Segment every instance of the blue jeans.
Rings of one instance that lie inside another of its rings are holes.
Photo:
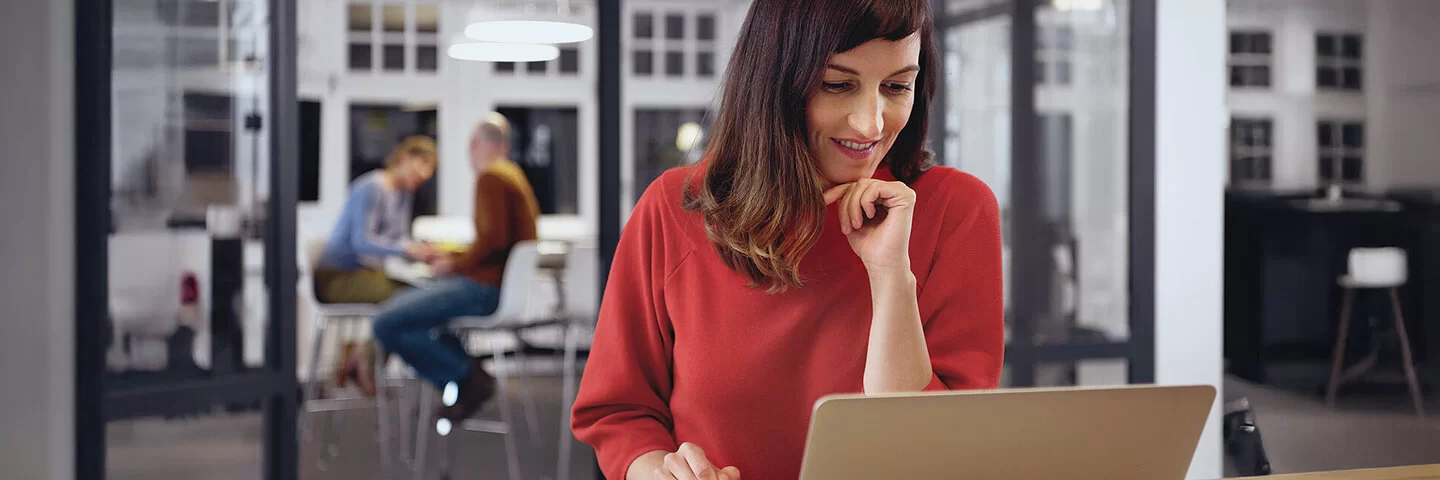
[[[385,350],[395,353],[417,370],[419,376],[441,389],[449,382],[461,380],[468,372],[470,357],[464,352],[442,341],[440,335],[447,332],[437,332],[455,317],[491,315],[497,308],[500,291],[498,287],[481,284],[462,276],[444,277],[422,287],[401,292],[384,303],[373,322],[374,336]]]

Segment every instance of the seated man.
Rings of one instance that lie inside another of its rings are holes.
[[[440,411],[442,418],[458,420],[469,416],[495,393],[494,379],[482,369],[479,362],[441,337],[432,337],[431,332],[456,317],[490,315],[497,309],[503,272],[510,250],[517,242],[536,239],[536,220],[539,214],[538,203],[522,169],[508,158],[510,127],[504,116],[491,112],[476,128],[470,139],[470,161],[477,175],[474,212],[475,241],[464,253],[451,257],[441,257],[432,262],[437,279],[423,288],[402,292],[384,304],[374,320],[374,334],[381,347],[398,355],[415,368],[421,377],[441,389],[453,382],[459,386],[457,403]]]

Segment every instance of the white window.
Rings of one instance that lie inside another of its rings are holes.
[[[439,5],[422,5],[414,6],[415,54],[415,67],[418,72],[438,72],[439,58]]]
[[[498,105],[495,110],[505,116],[511,124],[511,156],[525,172],[543,215],[575,215],[579,213],[579,159],[581,148],[580,142],[578,109],[570,106],[548,107],[521,105]]]
[[[1321,89],[1360,91],[1363,87],[1363,45],[1361,36],[1357,34],[1343,34],[1321,33],[1316,35],[1316,85]]]
[[[631,45],[633,49],[631,61],[632,67],[632,74],[637,77],[649,77],[654,75],[654,54],[658,41],[655,34],[655,15],[651,12],[636,12],[633,17]]]
[[[702,154],[711,119],[704,108],[641,108],[635,110],[634,143],[635,147],[634,176],[636,191],[642,191],[665,171],[673,168],[695,163]]]
[[[372,12],[373,5],[366,3],[356,3],[348,6],[349,66],[350,70],[369,71],[373,68],[373,54],[372,54],[374,30],[374,16]]]
[[[1229,36],[1229,66],[1230,86],[1235,87],[1267,88],[1271,86],[1273,52],[1272,37],[1269,32],[1255,31],[1232,31]]]
[[[432,3],[404,2],[353,1],[347,7],[348,64],[350,71],[365,72],[406,73],[412,72],[431,73],[438,71],[439,53],[438,5]]]
[[[1037,84],[1046,85],[1068,86],[1072,83],[1073,73],[1074,42],[1075,32],[1073,27],[1066,25],[1040,28],[1037,40],[1035,76]]]
[[[1318,178],[1321,185],[1339,184],[1346,185],[1358,185],[1364,181],[1364,125],[1362,121],[1322,120],[1317,123],[1317,141],[1319,149],[1318,165]]]
[[[559,55],[555,60],[531,62],[525,62],[522,66],[512,62],[494,62],[492,67],[495,75],[504,76],[520,75],[539,76],[547,76],[551,71],[563,76],[575,76],[579,74],[580,66],[580,60],[579,49],[574,46],[560,46]]]
[[[1238,118],[1231,119],[1230,130],[1230,182],[1232,186],[1240,187],[1249,186],[1269,186],[1272,177],[1273,143],[1273,121],[1268,118]]]
[[[630,51],[631,75],[643,78],[714,78],[717,73],[718,14],[711,11],[663,11],[636,11],[630,18]]]
[[[696,50],[694,55],[695,63],[695,76],[703,78],[711,78],[716,75],[715,54],[717,39],[717,14],[709,12],[698,13],[695,19],[695,27]]]

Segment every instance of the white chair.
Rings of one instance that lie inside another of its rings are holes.
[[[559,287],[560,307],[565,327],[564,334],[564,349],[562,398],[559,418],[560,430],[558,451],[557,480],[568,480],[573,436],[570,426],[570,409],[575,397],[578,348],[578,342],[583,329],[593,331],[599,308],[598,281],[599,269],[598,249],[593,245],[575,245],[566,255],[563,279]]]
[[[1362,290],[1386,290],[1392,306],[1396,332],[1399,340],[1404,372],[1417,414],[1424,416],[1422,396],[1413,362],[1409,338],[1398,295],[1398,288],[1407,282],[1407,258],[1404,249],[1391,248],[1359,248],[1351,250],[1348,260],[1350,273],[1341,277],[1338,282],[1344,289],[1342,308],[1334,351],[1332,369],[1326,392],[1326,404],[1332,408],[1340,385],[1359,377],[1377,363],[1378,351],[1371,353],[1368,357],[1346,371],[1342,372],[1347,337],[1355,292]]]
[[[523,241],[512,246],[503,274],[501,290],[496,312],[485,317],[460,317],[450,321],[449,328],[457,332],[465,345],[471,333],[492,332],[509,332],[532,320],[525,315],[531,286],[536,278],[539,250],[537,241]],[[509,367],[500,343],[491,341],[497,389],[494,399],[498,405],[501,417],[499,422],[474,419],[466,419],[459,428],[466,430],[499,434],[504,437],[508,472],[510,480],[520,480],[518,454],[512,433],[514,424],[507,394]],[[431,430],[423,426],[417,429],[415,464],[415,479],[425,478],[426,446]],[[435,403],[432,389],[425,389],[421,399],[422,419],[433,419]],[[435,431],[447,439],[455,426],[442,419],[435,423]],[[448,470],[448,459],[445,454],[447,448],[440,448],[442,470]]]
[[[356,330],[365,328],[378,310],[375,304],[336,304],[321,302],[314,281],[313,272],[323,253],[326,243],[325,238],[312,238],[300,245],[300,274],[304,292],[300,297],[307,298],[314,315],[311,328],[313,337],[309,360],[305,408],[306,413],[335,412],[368,407],[372,405],[369,400],[360,398],[340,399],[322,399],[324,380],[321,376],[320,365],[325,352],[326,339],[333,321],[340,330],[337,340],[348,336],[355,336]],[[328,470],[328,459],[339,455],[338,447],[331,436],[332,430],[342,426],[343,415],[333,415],[332,422],[323,425],[318,439],[325,443],[326,447],[317,460],[317,466],[321,471]],[[382,451],[388,451],[388,438],[385,430],[386,422],[381,421],[381,432],[379,436]],[[307,442],[316,439],[308,420],[302,424]],[[383,406],[377,410],[377,415],[383,418],[385,410]],[[382,454],[382,461],[387,469],[389,457]],[[376,398],[384,399],[383,393]]]

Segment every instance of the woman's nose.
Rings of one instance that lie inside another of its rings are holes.
[[[849,126],[866,139],[878,138],[883,128],[883,99],[876,95],[858,95],[848,117]]]

